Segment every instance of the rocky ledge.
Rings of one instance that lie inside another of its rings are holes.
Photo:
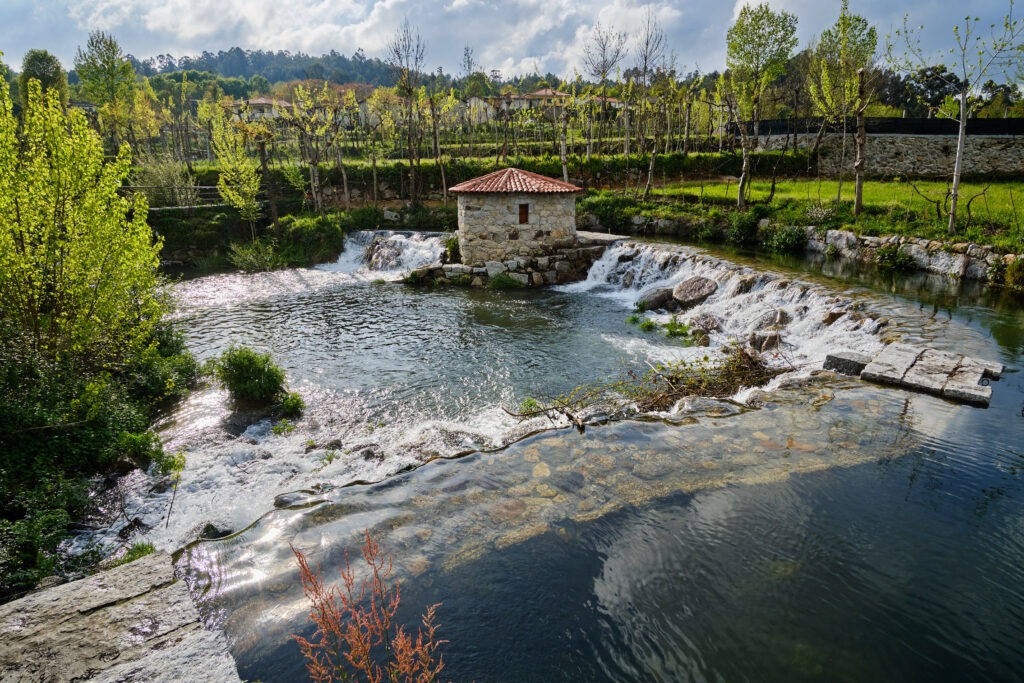
[[[184,582],[174,579],[171,557],[159,552],[84,579],[50,588],[0,606],[0,680],[7,682],[62,682],[66,681],[139,682],[205,681],[213,683],[241,683],[223,633],[205,629]]]

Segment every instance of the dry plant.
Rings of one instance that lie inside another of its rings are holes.
[[[344,565],[340,570],[341,584],[325,584],[320,575],[320,566],[314,573],[303,553],[291,546],[299,564],[304,592],[311,603],[310,617],[317,627],[312,641],[293,634],[306,660],[311,679],[317,682],[349,681],[429,683],[435,681],[444,667],[444,658],[437,650],[447,641],[437,639],[438,625],[434,621],[439,604],[429,606],[423,615],[415,639],[400,625],[395,625],[393,620],[400,602],[400,588],[398,582],[388,583],[393,573],[392,557],[384,553],[367,529],[361,553],[370,576],[357,579],[346,552]]]

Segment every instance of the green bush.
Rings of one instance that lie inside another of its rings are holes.
[[[900,249],[898,245],[894,244],[888,244],[879,248],[876,252],[875,257],[875,261],[879,268],[885,271],[896,272],[910,272],[916,270],[917,266],[916,262],[910,254]]]
[[[345,212],[342,216],[342,225],[347,232],[370,230],[379,230],[384,222],[384,217],[383,210],[375,207],[361,207]]]
[[[286,393],[280,400],[279,410],[282,416],[290,418],[295,418],[300,416],[305,409],[305,402],[299,393],[292,391]]]
[[[457,233],[453,232],[445,236],[444,240],[446,263],[461,263],[461,252]]]
[[[281,259],[290,265],[308,265],[336,260],[344,245],[343,214],[329,214],[322,216],[315,215],[284,216],[279,220],[280,234],[278,247]]]
[[[233,400],[260,403],[270,403],[278,399],[285,392],[285,375],[283,370],[273,362],[270,354],[260,353],[244,346],[232,346],[216,360],[213,366],[216,378],[227,388]]]
[[[244,243],[231,243],[228,257],[233,266],[240,270],[247,272],[264,272],[282,268],[287,265],[278,252],[273,239],[264,237],[252,242]]]
[[[1009,288],[1020,291],[1024,291],[1024,260],[1018,258],[1006,266],[1003,272],[1003,283]]]
[[[506,273],[500,273],[489,278],[486,285],[487,289],[500,290],[506,290],[510,289],[521,288],[526,286]]]
[[[649,318],[644,318],[639,324],[639,329],[644,332],[650,332],[656,330],[659,326],[657,322]]]
[[[756,241],[760,216],[753,210],[743,212],[736,212],[729,216],[729,224],[726,230],[726,241],[735,245],[749,245]]]
[[[807,236],[804,229],[796,226],[778,226],[773,225],[761,232],[762,247],[773,253],[784,254],[799,254],[805,250],[807,242]]]

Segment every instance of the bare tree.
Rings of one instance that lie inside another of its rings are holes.
[[[954,25],[952,29],[956,45],[948,51],[954,63],[953,71],[939,77],[957,94],[935,108],[937,115],[958,121],[958,135],[952,182],[947,232],[955,235],[960,182],[966,138],[967,121],[979,105],[972,97],[993,70],[1006,70],[1020,64],[1024,49],[1024,19],[1014,19],[1014,0],[1009,0],[1009,7],[1001,25],[993,24],[985,31],[979,31],[978,18],[966,16],[961,24]],[[907,72],[930,64],[922,50],[917,34],[920,29],[909,28],[905,16],[903,29],[896,31],[896,39],[903,44],[903,53],[898,55],[892,41],[887,46],[887,55],[891,64],[898,70]]]
[[[410,165],[410,196],[414,205],[419,203],[417,176],[419,161],[419,140],[417,102],[417,96],[422,75],[426,45],[417,30],[414,31],[406,19],[387,46],[386,61],[396,73],[396,91],[403,100],[404,122],[406,129],[407,152]]]
[[[618,32],[602,26],[598,21],[594,26],[589,42],[584,45],[584,63],[588,70],[590,75],[597,80],[600,90],[600,114],[598,136],[598,149],[600,153],[603,131],[603,123],[606,106],[606,88],[609,75],[626,56],[628,52],[626,45],[627,35],[623,32]]]

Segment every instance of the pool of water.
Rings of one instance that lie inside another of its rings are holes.
[[[369,529],[394,557],[405,623],[415,624],[423,606],[439,602],[447,676],[456,681],[555,680],[1015,680],[1024,649],[1024,385],[1018,371],[1024,351],[1024,314],[1018,300],[936,278],[885,279],[828,263],[782,262],[648,245],[612,249],[585,284],[539,292],[413,290],[393,282],[398,271],[368,273],[356,263],[266,275],[227,275],[183,283],[178,293],[189,345],[204,359],[237,342],[272,352],[310,407],[291,433],[274,434],[269,420],[239,425],[222,390],[199,393],[162,427],[166,443],[185,452],[188,464],[174,502],[142,481],[125,483],[127,505],[151,526],[158,545],[180,550],[176,563],[210,625],[225,630],[243,678],[285,682],[303,677],[305,663],[289,634],[311,632],[291,545],[324,567],[328,578]],[[747,334],[765,313],[782,309],[789,315],[784,346],[770,356],[791,371],[768,387],[718,399],[687,401],[665,413],[589,424],[583,433],[543,418],[522,421],[507,413],[526,397],[548,398],[582,383],[607,381],[666,359],[701,357]],[[1005,363],[988,410],[815,372],[829,349],[875,350],[897,338]],[[687,349],[663,335],[646,334],[624,320],[641,290],[695,275],[715,278],[720,289],[701,309],[723,323],[708,349]],[[192,541],[207,521],[236,533],[217,541]],[[834,325],[823,325],[822,312],[839,309],[845,313]]]

